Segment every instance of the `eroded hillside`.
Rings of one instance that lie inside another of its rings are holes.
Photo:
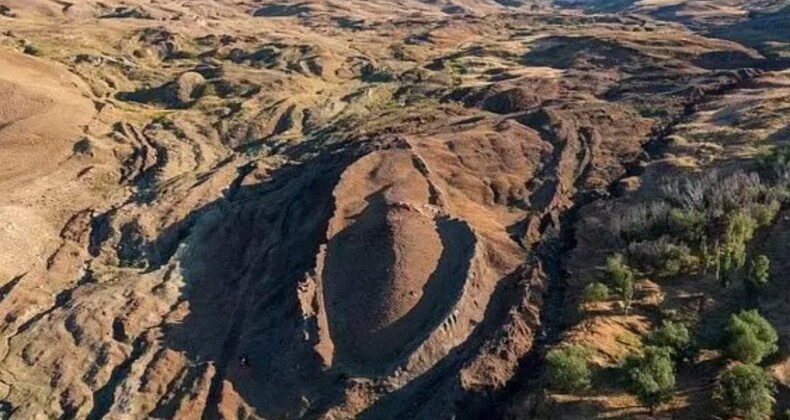
[[[790,72],[785,50],[790,40],[783,25],[766,26],[764,21],[787,12],[776,3],[740,2],[725,11],[704,8],[703,1],[675,2],[672,15],[647,1],[577,10],[575,2],[495,0],[475,1],[103,1],[0,0],[0,407],[0,414],[21,418],[586,418],[646,413],[614,383],[575,396],[545,393],[545,353],[563,343],[584,342],[595,351],[595,369],[612,371],[671,310],[697,309],[692,324],[704,335],[739,305],[759,305],[778,328],[784,344],[771,364],[782,395],[788,395],[785,286],[783,249],[788,229],[783,198],[766,193],[785,185],[766,171],[764,156],[790,140]],[[754,302],[739,302],[740,287],[723,289],[693,267],[664,279],[642,269],[632,310],[623,312],[614,301],[580,306],[583,287],[598,278],[606,256],[631,246],[605,227],[654,201],[672,201],[671,177],[751,179],[756,176],[765,192],[746,204],[780,206],[756,235],[772,262],[773,280]],[[714,352],[678,372],[679,390],[664,410],[698,416],[711,414],[707,385],[726,361]],[[697,308],[698,295],[712,301]]]

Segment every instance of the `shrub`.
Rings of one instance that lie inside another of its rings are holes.
[[[720,234],[722,241],[717,240],[717,244],[722,243],[714,249],[718,256],[716,274],[723,287],[728,287],[736,273],[746,264],[746,245],[752,238],[757,227],[757,223],[751,216],[740,210],[728,213],[720,222]]]
[[[658,267],[658,276],[675,276],[682,273],[683,271],[695,266],[698,264],[698,259],[693,256],[689,247],[685,245],[679,245],[669,244],[664,250],[660,264]]]
[[[33,56],[41,56],[42,52],[39,48],[34,45],[30,44],[29,44],[24,47],[23,52],[25,54],[27,54]]]
[[[593,282],[586,286],[583,292],[583,298],[585,302],[599,302],[607,300],[609,297],[609,288],[605,284],[598,282]]]
[[[748,280],[752,286],[758,286],[765,285],[769,281],[770,273],[770,261],[766,255],[759,255],[752,260]]]
[[[765,187],[757,174],[740,172],[724,177],[718,171],[711,171],[701,176],[686,176],[668,179],[659,186],[663,200],[670,202],[675,208],[700,210],[712,216],[725,214],[748,207],[752,203],[759,202]]]
[[[375,68],[372,64],[368,63],[361,68],[361,77],[363,81],[371,83],[385,83],[394,81],[395,79],[394,75],[386,69],[381,69]]]
[[[750,213],[759,226],[769,226],[776,217],[781,207],[781,202],[777,200],[773,200],[766,204],[757,204],[753,206]]]
[[[777,351],[778,334],[772,325],[755,310],[749,310],[732,315],[725,330],[724,350],[728,357],[746,363],[758,363],[765,357]]]
[[[770,152],[762,154],[758,159],[759,163],[766,169],[773,169],[777,167],[785,167],[790,165],[790,146],[780,146],[771,150]]]
[[[671,351],[663,347],[647,346],[641,355],[631,355],[626,361],[625,366],[629,382],[629,391],[645,406],[653,413],[657,407],[671,400],[675,385],[674,364],[671,357]]]
[[[669,232],[674,236],[685,240],[691,243],[700,243],[707,234],[707,219],[704,212],[697,210],[693,210],[672,209],[669,214],[668,227]]]
[[[724,236],[726,249],[733,255],[735,267],[740,269],[745,263],[745,259],[746,255],[745,251],[746,243],[751,240],[757,227],[757,222],[749,215],[742,211],[735,211],[729,215]]]
[[[666,221],[670,208],[666,202],[662,202],[632,205],[617,209],[606,222],[606,226],[604,230],[607,234],[615,237],[615,241],[620,241],[626,244],[631,242],[638,241],[647,240],[655,237],[665,230]]]
[[[552,350],[546,355],[549,385],[552,390],[566,393],[583,391],[589,388],[591,381],[591,374],[588,363],[589,350],[583,346],[578,344],[574,344]]]
[[[726,371],[721,377],[716,392],[716,399],[723,412],[726,416],[737,417],[750,420],[770,419],[775,401],[775,384],[770,374],[758,366],[745,364],[739,364]]]
[[[648,339],[648,344],[658,347],[663,347],[669,349],[676,360],[689,360],[694,357],[695,349],[695,344],[687,327],[681,323],[664,320],[661,325]]]
[[[758,161],[760,165],[762,172],[771,179],[780,183],[786,184],[790,179],[790,146],[777,146],[769,152],[762,155]]]
[[[698,259],[692,255],[690,248],[684,244],[679,245],[671,243],[668,237],[663,237],[657,240],[633,243],[628,246],[628,254],[630,259],[637,262],[638,266],[661,277],[669,277],[678,275],[685,270],[698,264]]]
[[[633,300],[634,290],[634,276],[632,271],[625,261],[624,257],[620,254],[616,254],[607,259],[606,264],[606,272],[623,300],[625,313],[627,313]]]

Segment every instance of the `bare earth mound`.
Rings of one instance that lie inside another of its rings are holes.
[[[671,239],[635,245],[605,233],[631,220],[620,212],[661,197],[666,176],[714,176],[757,170],[764,154],[790,141],[790,112],[786,32],[760,23],[779,21],[788,11],[771,2],[486,0],[264,1],[198,0],[60,2],[0,0],[0,303],[0,418],[417,418],[571,418],[632,417],[646,413],[611,374],[667,314],[692,314],[701,336],[738,305],[738,287],[720,291],[700,269],[662,279],[641,269],[633,310],[626,314],[613,299],[592,304],[579,301],[585,287],[600,278],[607,253],[654,251]],[[678,388],[661,411],[693,418],[712,411],[710,386],[726,359],[708,347],[705,357],[677,370]],[[567,396],[547,389],[545,356],[548,350],[569,342],[587,344],[598,388]],[[759,232],[749,253],[762,246],[773,261],[771,291],[754,300],[786,337],[782,246],[786,233],[786,206]],[[786,340],[771,367],[782,395],[788,395]]]

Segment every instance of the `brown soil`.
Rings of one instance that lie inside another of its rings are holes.
[[[0,419],[10,413],[16,418],[459,418],[539,417],[584,418],[638,415],[642,410],[615,385],[581,397],[543,393],[542,356],[554,344],[576,340],[594,346],[596,370],[613,368],[655,324],[655,306],[713,290],[643,281],[634,314],[626,316],[608,303],[578,311],[577,294],[594,275],[606,252],[591,226],[622,200],[640,200],[665,174],[740,166],[767,145],[788,141],[788,77],[782,59],[765,51],[763,40],[719,39],[709,16],[727,16],[731,29],[749,23],[720,8],[696,14],[690,27],[655,12],[655,2],[634,2],[632,10],[653,14],[589,14],[540,0],[508,1],[317,0],[240,2],[227,0],[67,2],[0,0],[0,363]],[[670,409],[693,416],[706,410],[704,386],[718,366],[715,357],[681,377],[684,388]],[[785,335],[784,306],[772,300],[765,305]],[[784,226],[779,223],[765,247],[780,255]],[[786,393],[786,362],[779,361],[774,370]],[[725,308],[732,297],[713,296]]]

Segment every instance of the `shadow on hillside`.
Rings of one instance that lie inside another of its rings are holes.
[[[395,238],[391,233],[388,218],[389,205],[383,189],[368,196],[366,209],[354,219],[354,223],[337,233],[328,243],[323,274],[324,293],[331,334],[335,347],[335,362],[365,376],[385,376],[392,373],[405,356],[413,352],[426,336],[446,318],[460,297],[467,277],[474,251],[475,238],[470,228],[462,220],[440,219],[434,223],[443,247],[435,269],[422,288],[422,294],[414,306],[396,320],[383,326],[376,324],[388,318],[383,312],[399,305],[400,296],[393,296],[393,269],[398,263],[395,252],[402,245],[398,242],[424,238]]]
[[[790,42],[790,25],[786,25],[790,18],[790,6],[785,7],[771,12],[751,13],[748,18],[732,24],[718,28],[713,31],[714,35],[720,37],[734,40],[750,46],[755,46],[759,44],[773,42]]]
[[[624,12],[634,4],[637,0],[590,0],[586,1],[572,0],[558,0],[557,4],[561,6],[581,7],[587,11],[593,13],[615,13]]]
[[[643,54],[634,48],[628,47],[615,42],[591,36],[568,37],[564,36],[550,36],[536,41],[532,49],[521,57],[521,63],[526,66],[549,67],[560,69],[620,68],[627,70],[646,70],[659,64],[654,59]]]
[[[523,278],[523,268],[519,268],[499,281],[486,307],[482,321],[473,328],[467,339],[425,372],[399,389],[384,396],[357,416],[360,419],[401,418],[419,418],[427,413],[453,413],[460,418],[484,418],[494,412],[496,403],[503,397],[495,390],[486,388],[482,389],[464,387],[462,383],[461,369],[468,360],[480,351],[487,338],[491,337],[506,320],[511,309],[520,303],[519,283]],[[456,399],[450,400],[441,397],[451,395]]]
[[[163,346],[187,355],[191,365],[171,384],[172,388],[149,415],[159,418],[172,418],[183,401],[188,401],[211,378],[204,418],[220,418],[219,405],[224,393],[232,388],[258,415],[268,418],[301,417],[312,407],[340,398],[346,381],[339,373],[326,369],[313,348],[318,339],[299,311],[298,284],[315,271],[319,247],[324,240],[328,220],[334,209],[333,190],[344,168],[360,156],[360,151],[350,147],[342,153],[328,150],[307,163],[275,170],[267,181],[254,185],[232,184],[221,198],[195,210],[181,222],[167,229],[146,251],[152,269],[166,265],[177,253],[183,284],[180,296],[190,309],[183,321],[164,325]],[[122,380],[111,380],[94,394],[95,406],[88,417],[100,418],[110,411]],[[113,372],[113,377],[122,379],[135,361],[146,353],[146,340],[136,340],[130,362]],[[211,364],[217,372],[211,375]]]
[[[316,350],[319,340],[315,318],[303,316],[300,288],[306,279],[316,275],[319,250],[325,241],[328,223],[335,210],[333,192],[344,170],[369,150],[364,147],[343,145],[334,150],[324,150],[307,163],[275,170],[263,183],[243,186],[241,179],[253,170],[249,167],[240,168],[240,178],[227,189],[224,196],[195,210],[181,222],[167,229],[144,253],[152,270],[167,266],[177,255],[179,266],[165,276],[183,276],[182,300],[189,309],[184,319],[164,326],[162,341],[165,347],[184,354],[189,358],[189,366],[174,379],[166,395],[148,415],[159,418],[171,418],[177,415],[181,404],[197,397],[196,393],[210,382],[204,418],[218,418],[228,414],[219,409],[223,399],[236,393],[254,412],[232,413],[241,416],[253,414],[267,418],[312,418],[325,414],[330,407],[341,405],[351,383],[344,369],[329,367]],[[446,316],[459,295],[468,270],[475,236],[462,221],[439,218],[436,225],[443,249],[438,265],[423,290],[423,299],[393,328],[401,332],[400,323],[409,324],[410,331],[425,332]],[[131,357],[114,371],[109,382],[94,393],[95,406],[88,417],[101,418],[109,412],[134,364],[147,353],[149,343],[142,337],[134,341]],[[341,232],[328,247],[327,278],[343,273],[342,264],[373,264],[365,259],[350,260],[342,256],[333,257],[344,240]],[[464,345],[463,353],[477,347],[482,336],[480,331],[494,326],[487,321],[476,329],[476,344]],[[419,344],[421,337],[407,337],[398,345],[409,351]],[[500,285],[498,299],[507,300]],[[442,375],[430,377],[434,380],[445,379],[442,367]],[[349,350],[340,345],[335,354]],[[404,407],[387,407],[394,412]],[[346,347],[362,343],[345,342]]]

